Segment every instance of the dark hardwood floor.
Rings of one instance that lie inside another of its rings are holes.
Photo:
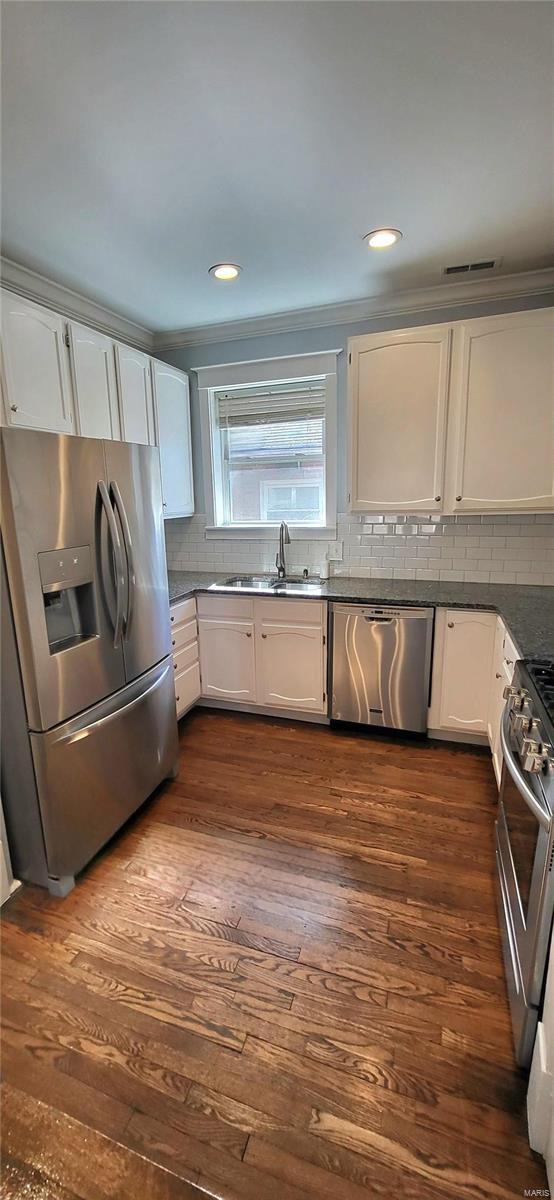
[[[85,873],[64,902],[26,887],[3,909],[4,1196],[42,1200],[189,1200],[207,1191],[227,1200],[449,1200],[521,1197],[524,1189],[546,1187],[543,1166],[526,1144],[525,1080],[514,1067],[494,897],[493,862],[494,779],[488,754],[444,745],[403,742],[296,723],[199,709],[182,724],[180,777],[161,791]]]

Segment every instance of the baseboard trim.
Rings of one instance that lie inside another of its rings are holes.
[[[324,714],[320,714],[291,709],[272,708],[254,704],[250,705],[229,701],[202,698],[197,702],[197,706],[222,710],[242,712],[257,715],[326,725],[330,724],[329,718]]]

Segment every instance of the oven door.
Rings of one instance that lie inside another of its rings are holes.
[[[503,761],[497,825],[497,838],[515,947],[527,1003],[534,1006],[540,1003],[554,905],[553,848],[553,817],[543,789],[541,775],[522,771],[510,722],[510,707],[506,706],[501,725],[501,738]]]

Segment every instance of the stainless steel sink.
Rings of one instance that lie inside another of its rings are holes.
[[[265,592],[271,594],[288,594],[320,595],[322,590],[320,577],[289,576],[283,579],[267,575],[244,575],[242,576],[234,576],[222,582],[210,585],[210,590],[252,592]]]

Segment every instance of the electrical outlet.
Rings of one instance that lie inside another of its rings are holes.
[[[328,561],[336,561],[341,562],[343,559],[343,541],[337,541],[329,543],[326,557]]]

